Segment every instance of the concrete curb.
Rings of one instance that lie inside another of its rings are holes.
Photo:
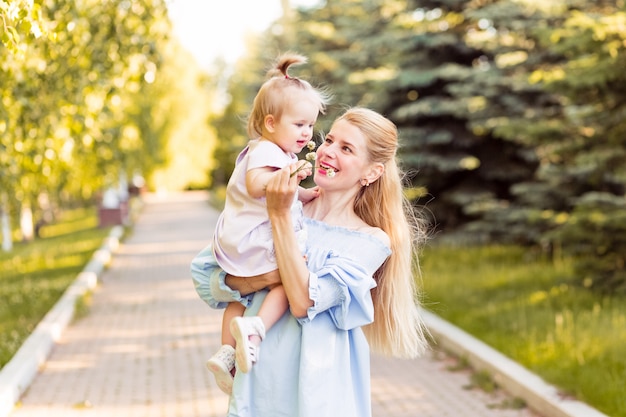
[[[550,385],[533,373],[469,334],[424,309],[421,313],[428,328],[440,347],[459,357],[467,359],[471,366],[475,369],[488,371],[495,381],[509,393],[524,400],[530,408],[536,411],[544,417],[609,417],[586,404],[563,396],[556,387]]]
[[[95,287],[100,276],[111,260],[112,253],[116,251],[124,231],[123,226],[114,226],[110,233],[101,246],[92,256],[90,261],[53,307],[44,317],[13,357],[0,371],[0,417],[7,417],[15,406],[36,375],[40,366],[46,361],[55,343],[74,316],[76,300]]]

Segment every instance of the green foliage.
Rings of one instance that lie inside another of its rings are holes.
[[[205,187],[211,160],[210,153],[215,141],[208,120],[217,87],[207,80],[188,53],[173,38],[165,0],[120,1],[72,0],[55,0],[27,1],[0,2],[0,32],[4,35],[0,53],[0,209],[9,213],[15,226],[22,208],[31,207],[36,221],[53,216],[59,208],[94,203],[106,188],[121,185],[120,178],[132,179],[138,173],[156,188],[182,189],[188,186]]]
[[[491,374],[487,371],[484,370],[473,373],[470,378],[470,385],[467,387],[470,389],[477,388],[482,390],[488,393],[492,393],[496,391],[498,387]]]
[[[0,43],[12,53],[24,53],[20,48],[20,43],[23,38],[37,38],[44,34],[43,22],[41,16],[40,9],[40,5],[31,1],[23,0],[11,0],[7,1],[0,1]]]
[[[89,313],[92,303],[92,295],[93,295],[91,291],[87,291],[86,293],[76,299],[74,309],[74,315],[73,320],[76,321],[86,317]]]
[[[577,257],[576,268],[579,278],[586,286],[605,292],[624,292],[626,285],[626,274],[624,268],[624,194],[626,190],[626,102],[625,75],[623,69],[626,64],[626,34],[621,28],[626,22],[624,2],[602,3],[584,7],[566,14],[562,24],[551,28],[541,28],[537,32],[540,45],[561,58],[538,66],[530,75],[530,81],[545,85],[546,89],[565,97],[564,115],[556,126],[569,134],[567,138],[546,139],[540,151],[552,167],[538,172],[537,179],[551,185],[550,195],[560,194],[560,200],[552,208],[568,213],[551,233],[544,236],[546,240]]]
[[[578,199],[573,210],[564,225],[547,236],[552,245],[575,257],[575,269],[580,285],[598,290],[605,293],[619,293],[626,294],[626,199],[609,193],[589,192]]]
[[[477,23],[470,18],[472,3],[466,2],[370,1],[357,5],[349,1],[335,1],[323,7],[301,11],[291,47],[309,55],[314,68],[309,74],[330,86],[337,104],[321,123],[323,131],[344,106],[367,106],[388,115],[399,127],[402,141],[401,158],[411,180],[411,186],[429,190],[415,204],[428,206],[440,228],[450,230],[477,219],[490,207],[499,207],[514,198],[509,188],[517,182],[531,180],[537,165],[537,158],[525,142],[495,135],[491,122],[512,117],[522,117],[530,100],[519,94],[523,82],[511,83],[507,73],[490,64],[489,53],[471,44],[468,37],[477,30]],[[531,86],[531,99],[538,95],[537,88]],[[485,27],[478,32],[486,33],[490,28]]]
[[[20,206],[36,207],[39,197],[45,193],[53,206],[65,205],[69,202],[93,199],[102,187],[116,185],[121,172],[130,177],[145,167],[142,161],[154,159],[149,146],[145,146],[132,109],[133,103],[144,88],[154,81],[160,61],[160,48],[170,29],[164,1],[156,0],[143,0],[139,2],[60,1],[44,0],[37,2],[11,2],[1,16],[18,28],[26,21],[39,25],[46,36],[30,36],[27,31],[11,39],[9,47],[0,49],[0,101],[0,189],[8,198],[7,205],[9,211],[18,213]]]
[[[215,129],[218,140],[212,156],[216,163],[210,173],[212,185],[218,187],[227,183],[234,168],[236,158],[249,140],[246,129],[247,116],[251,109],[253,100],[264,79],[268,63],[277,57],[267,57],[266,62],[261,62],[262,58],[252,57],[241,60],[237,65],[233,74],[228,81],[228,94],[230,98],[221,114],[213,116],[211,123]],[[219,64],[215,75],[225,72],[224,64]]]
[[[141,154],[137,154],[137,164],[142,164],[149,189],[182,190],[190,187],[205,188],[209,185],[207,173],[213,165],[211,154],[216,144],[216,136],[214,127],[210,125],[210,118],[214,111],[215,102],[219,100],[217,77],[212,77],[194,63],[194,57],[173,39],[166,44],[162,54],[162,60],[155,82],[145,87],[145,93],[138,98],[134,112],[145,147],[149,148],[152,158],[146,158]]]
[[[0,252],[0,329],[0,367],[4,366],[18,349],[40,321],[51,308],[88,262],[94,251],[100,247],[109,230],[97,228],[97,216],[94,210],[77,209],[63,213],[62,219],[57,223],[43,227],[42,232],[43,238],[28,244],[17,244],[11,254]]]
[[[626,343],[626,304],[621,296],[609,296],[590,292],[578,284],[575,269],[576,258],[555,256],[551,259],[515,246],[443,246],[435,244],[424,249],[421,259],[424,300],[426,307],[472,334],[568,393],[609,415],[616,417],[626,417],[626,400],[623,395],[623,388],[626,384],[626,359],[623,354]]]

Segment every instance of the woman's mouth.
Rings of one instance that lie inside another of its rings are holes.
[[[320,163],[318,166],[319,170],[317,171],[329,177],[330,178],[334,177],[337,171],[334,167],[331,166],[326,164]]]

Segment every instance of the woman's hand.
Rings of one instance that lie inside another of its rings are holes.
[[[289,215],[291,207],[293,203],[294,196],[298,188],[298,181],[297,176],[291,176],[291,173],[297,169],[296,163],[277,171],[271,176],[266,188],[266,203],[269,217],[287,215]]]
[[[232,289],[239,291],[241,295],[247,295],[265,288],[269,288],[281,283],[280,275],[278,269],[266,273],[258,275],[246,277],[240,277],[227,274],[225,280],[225,284]]]
[[[288,299],[291,313],[296,317],[305,317],[308,309],[313,303],[309,296],[309,273],[302,254],[299,250],[291,214],[291,208],[298,185],[297,177],[290,174],[298,168],[294,165],[277,171],[271,178],[266,189],[266,201],[268,213],[272,227],[272,232],[278,268],[280,272],[282,284]]]

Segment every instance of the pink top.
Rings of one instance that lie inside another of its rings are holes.
[[[217,222],[213,244],[213,252],[221,268],[229,274],[237,276],[253,276],[277,269],[270,223],[267,212],[265,197],[253,198],[248,194],[245,183],[247,170],[263,167],[271,167],[279,169],[297,162],[297,156],[292,153],[285,153],[279,146],[267,140],[250,140],[248,145],[238,156],[234,170],[227,185],[225,207]],[[294,225],[299,241],[306,240],[303,224],[302,204],[295,195],[291,211]]]

